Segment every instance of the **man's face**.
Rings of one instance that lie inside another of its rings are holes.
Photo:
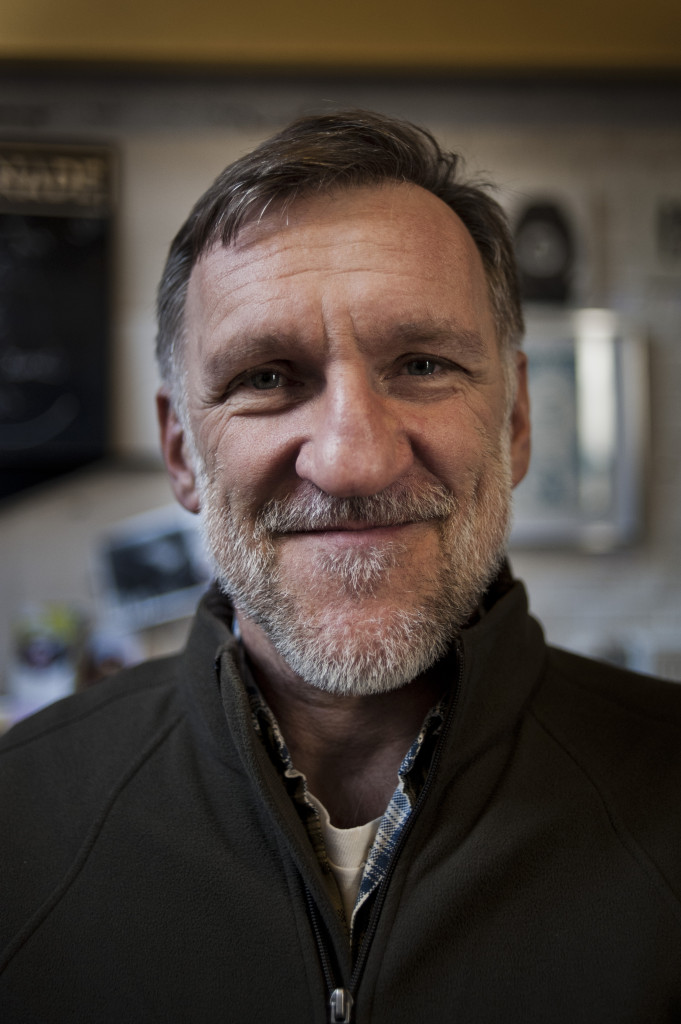
[[[335,692],[380,692],[407,683],[431,664],[474,610],[504,551],[511,488],[527,470],[528,431],[524,363],[519,358],[518,395],[509,417],[504,363],[498,349],[484,271],[474,243],[456,215],[432,194],[411,185],[389,184],[298,201],[244,228],[232,247],[215,247],[196,264],[189,285],[186,313],[186,415],[189,438],[173,462],[164,423],[164,448],[181,502],[200,513],[221,582],[243,617],[257,625],[250,634],[271,645],[304,680]]]

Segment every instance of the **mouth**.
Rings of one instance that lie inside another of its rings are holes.
[[[405,485],[374,495],[339,498],[323,493],[310,484],[281,499],[272,499],[260,509],[256,518],[255,530],[256,536],[269,537],[272,541],[299,538],[344,538],[347,543],[367,538],[379,543],[381,538],[393,535],[404,535],[418,527],[431,530],[438,527],[453,514],[456,504],[453,495],[442,486],[434,483],[415,482],[410,486]]]
[[[351,521],[320,527],[290,531],[280,535],[285,539],[307,538],[332,541],[342,545],[376,544],[404,538],[404,532],[414,527],[430,525],[428,523],[409,520],[403,522],[387,524],[367,521]]]
[[[299,533],[349,532],[356,532],[383,529],[398,528],[413,524],[412,520],[395,523],[386,523],[362,520],[352,521],[340,522],[318,527],[313,527],[292,531],[290,532]]]

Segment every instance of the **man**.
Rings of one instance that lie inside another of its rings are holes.
[[[23,724],[6,737],[2,762],[7,791],[0,1003],[7,1021],[320,1022],[654,1022],[681,1020],[681,743],[681,690],[547,648],[504,559],[511,491],[528,469],[529,421],[522,329],[511,246],[502,213],[483,188],[461,181],[457,164],[426,132],[373,114],[353,112],[300,120],[225,171],[197,205],[172,245],[160,290],[158,351],[163,380],[158,402],[163,452],[177,500],[200,517],[219,583],[203,601],[184,654],[130,671]]]

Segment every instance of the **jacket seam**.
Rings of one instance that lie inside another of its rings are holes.
[[[86,720],[112,704],[137,696],[142,690],[147,691],[155,690],[161,687],[171,687],[167,679],[156,681],[151,681],[146,685],[136,685],[124,693],[116,693],[102,700],[95,705],[61,720],[50,724],[26,737],[17,738],[14,742],[5,742],[1,754],[9,754],[70,726]]]
[[[32,914],[0,954],[0,974],[5,970],[20,950],[46,920],[73,884],[84,867],[109,816],[119,797],[143,766],[162,745],[182,721],[183,715],[178,715],[168,724],[157,731],[137,759],[126,770],[110,792],[99,815],[91,826],[84,840],[60,883],[56,886],[40,907]]]
[[[616,707],[633,719],[637,720],[644,719],[673,728],[676,732],[681,732],[681,723],[671,720],[668,716],[654,713],[642,706],[634,706],[622,700],[597,684],[591,685],[586,684],[575,678],[561,666],[553,663],[552,668],[556,675],[566,684],[590,695],[597,695],[603,701]],[[571,654],[559,648],[548,648],[552,651],[561,654]],[[669,682],[668,686],[672,687],[677,684]],[[656,680],[652,677],[654,681],[665,682],[667,680]],[[611,669],[611,666],[603,666]]]
[[[611,801],[596,780],[567,745],[555,733],[535,709],[530,709],[530,713],[539,726],[549,737],[570,759],[587,781],[599,798],[612,829],[621,845],[644,872],[670,905],[670,909],[681,925],[681,902],[664,874],[653,858],[638,841],[611,806]]]

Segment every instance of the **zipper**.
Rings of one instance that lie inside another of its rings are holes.
[[[316,906],[307,886],[303,883],[310,918],[327,989],[329,1008],[329,1024],[350,1024],[353,1004],[353,999],[349,990],[342,987],[337,987],[327,945],[323,937]]]
[[[398,839],[397,845],[387,866],[385,874],[379,886],[367,929],[353,969],[349,987],[337,987],[327,947],[320,928],[317,909],[306,885],[304,889],[311,921],[329,997],[329,1024],[351,1024],[353,1003],[366,965],[370,948],[376,933],[381,912],[387,896],[388,888],[402,850],[413,828],[419,813],[433,785],[442,756],[447,736],[449,732],[458,706],[464,669],[463,650],[461,643],[456,640],[458,672],[456,686],[442,729],[424,785]]]
[[[389,862],[384,876],[380,884],[369,922],[352,974],[350,985],[350,992],[357,991],[368,957],[369,950],[376,932],[381,911],[387,896],[387,891],[401,852],[413,828],[419,813],[433,785],[442,756],[447,736],[453,721],[459,700],[463,675],[463,649],[461,643],[456,640],[458,671],[456,687],[428,773],[416,803],[398,839],[398,843]]]
[[[341,988],[336,988],[331,994],[329,1002],[330,1004],[330,1024],[350,1024],[353,1001],[351,994],[347,989]]]

